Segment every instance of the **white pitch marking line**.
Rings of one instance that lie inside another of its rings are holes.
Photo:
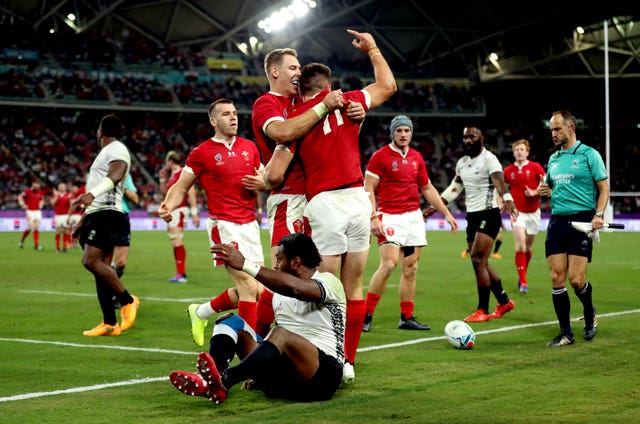
[[[36,294],[57,295],[64,296],[87,297],[96,297],[95,293],[64,292],[53,291],[35,290],[19,290],[19,293],[32,294]],[[179,302],[192,303],[196,302],[205,301],[209,298],[190,298],[174,299],[168,298],[146,297],[140,297],[141,300],[155,301],[166,302]]]
[[[78,393],[106,388],[139,384],[166,380],[168,377],[154,377],[90,386],[79,387],[75,388],[48,392],[40,392],[30,393],[5,397],[0,397],[0,402],[20,400],[63,394]],[[25,339],[0,338],[0,341],[8,341],[28,343],[49,344],[74,347],[93,348],[119,349],[123,350],[165,353],[185,354],[194,355],[194,352],[188,352],[155,348],[140,348],[106,345],[86,345],[73,343],[31,340]],[[445,339],[445,336],[438,336],[376,346],[357,349],[357,352],[364,352],[397,347]],[[477,331],[476,334],[488,334],[549,325],[556,324],[556,321],[548,321],[546,322],[511,326],[488,330]],[[614,312],[603,314],[598,314],[598,318],[624,315],[636,313],[640,313],[640,309],[626,311]],[[578,321],[583,318],[575,318],[571,321]]]

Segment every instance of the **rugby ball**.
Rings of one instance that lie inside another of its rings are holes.
[[[457,349],[462,349],[467,350],[472,349],[475,345],[475,334],[472,328],[466,323],[460,320],[455,320],[448,323],[447,324],[444,331],[447,341]]]

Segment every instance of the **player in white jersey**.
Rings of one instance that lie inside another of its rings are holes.
[[[130,165],[130,157],[127,147],[118,140],[121,134],[121,121],[115,115],[107,115],[101,119],[97,133],[97,137],[101,150],[91,166],[86,186],[87,192],[73,200],[70,206],[70,210],[85,209],[85,214],[74,235],[78,233],[83,250],[82,264],[94,275],[98,298],[103,315],[103,321],[92,329],[82,332],[86,336],[117,336],[131,327],[135,322],[140,301],[136,296],[129,294],[118,277],[115,270],[110,265],[110,256],[119,240],[127,219],[123,209],[122,199],[124,192],[124,184]],[[112,298],[114,294],[121,306],[121,325],[117,322]]]
[[[273,303],[276,325],[263,341],[240,317],[234,315],[221,318],[217,321],[210,344],[210,351],[199,354],[197,366],[199,373],[177,371],[171,372],[170,379],[176,388],[185,394],[205,397],[217,403],[224,402],[232,385],[251,379],[249,386],[258,388],[268,395],[306,401],[317,401],[330,399],[340,385],[344,358],[344,336],[346,321],[346,296],[340,280],[331,273],[317,271],[321,258],[316,246],[309,236],[301,233],[293,233],[282,238],[277,245],[275,270],[262,267],[249,261],[231,244],[220,244],[212,247],[210,251],[234,269],[241,270],[257,279],[274,292]],[[228,367],[236,354],[242,359],[237,366]]]
[[[514,219],[518,213],[505,183],[502,167],[496,156],[483,146],[484,136],[479,126],[466,126],[463,132],[464,156],[457,161],[455,178],[441,196],[446,205],[450,203],[465,189],[466,193],[467,240],[477,284],[478,300],[477,310],[465,318],[465,322],[482,322],[500,318],[506,313],[514,309],[514,303],[504,291],[500,278],[496,271],[488,262],[495,239],[500,230],[502,222],[497,200],[496,193],[500,195],[504,201],[504,208]],[[499,303],[493,313],[489,314],[489,301],[492,292]],[[435,207],[431,206],[423,211],[426,218],[435,212]]]

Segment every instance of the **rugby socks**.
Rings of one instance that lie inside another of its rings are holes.
[[[562,333],[571,338],[574,336],[571,328],[570,319],[570,299],[566,287],[552,290],[552,298],[554,307]]]
[[[225,289],[222,293],[215,298],[209,301],[210,308],[212,309],[211,313],[205,316],[198,313],[199,316],[203,319],[208,319],[208,317],[212,315],[216,312],[221,312],[237,308],[236,306],[231,300],[228,293],[228,289]]]
[[[133,303],[134,300],[127,290],[126,289],[120,294],[115,294],[116,297],[122,306],[124,306]],[[113,303],[112,306],[113,308]]]
[[[534,253],[530,250],[526,252],[526,266],[527,268],[529,264],[532,257],[532,253]]]
[[[256,330],[261,337],[266,337],[274,320],[274,315],[272,303],[273,292],[265,288],[261,294],[258,301],[257,307]]]
[[[63,243],[64,249],[68,249],[72,247],[72,242],[71,235],[69,234],[64,234],[63,237]]]
[[[402,301],[404,302],[400,302],[400,306],[401,316],[402,320],[406,320],[412,317],[413,315],[414,306],[414,302],[412,301]]]
[[[213,359],[219,371],[226,370],[236,354],[236,343],[232,337],[227,334],[215,334],[210,340],[210,345],[209,352]]]
[[[56,250],[60,251],[60,238],[61,234],[56,234],[55,237],[55,244]]]
[[[242,301],[241,299],[238,303],[238,315],[249,325],[255,330],[256,329],[257,315],[257,302],[253,301]]]
[[[237,365],[220,372],[223,384],[227,389],[240,382],[250,379],[258,379],[266,373],[272,372],[270,364],[276,363],[280,361],[281,353],[277,347],[266,339]]]
[[[498,239],[495,241],[493,253],[498,253],[499,250],[501,246],[502,242],[502,240],[500,239]]]
[[[481,309],[488,313],[489,313],[489,303],[491,292],[491,286],[483,286],[477,287],[478,295],[478,305],[477,309]]]
[[[23,243],[27,236],[30,234],[31,230],[29,229],[28,229],[24,231],[21,238],[21,243]]]
[[[515,252],[515,262],[518,275],[521,285],[527,285],[526,275],[528,262],[527,257],[527,252]]]
[[[499,303],[499,304],[503,305],[509,302],[509,297],[504,290],[500,279],[496,281],[491,281],[490,289],[493,293]]]
[[[37,229],[33,231],[33,236],[35,248],[39,246],[39,229],[38,231]]]
[[[356,352],[362,332],[362,327],[364,323],[365,313],[365,302],[363,298],[358,300],[347,300],[345,339],[344,348],[346,361],[353,364],[355,360]]]
[[[95,278],[96,290],[101,310],[103,314],[103,319],[104,323],[112,326],[117,324],[117,320],[112,298],[115,294],[115,292],[111,286],[104,280],[96,276]]]
[[[179,246],[173,248],[177,274],[186,275],[186,267],[185,263],[186,259],[186,251],[183,245]]]
[[[377,294],[369,292],[368,292],[366,296],[365,309],[365,313],[367,313],[373,315],[376,308],[381,298],[381,296]]]
[[[583,311],[585,319],[594,315],[594,309],[592,301],[592,286],[588,280],[585,285],[582,289],[575,289],[575,293],[582,303],[583,305]]]

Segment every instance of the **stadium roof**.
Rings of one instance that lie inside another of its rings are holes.
[[[605,72],[603,48],[605,39],[604,22],[608,23],[609,71],[611,77],[640,77],[640,24],[640,10],[634,2],[610,1],[596,9],[568,2],[543,3],[535,2],[499,1],[337,0],[315,0],[316,6],[304,18],[287,23],[285,30],[268,34],[258,28],[258,22],[292,1],[245,0],[231,1],[185,0],[5,0],[0,8],[2,27],[9,21],[18,22],[45,37],[50,28],[75,32],[94,31],[101,34],[125,28],[132,29],[157,42],[185,46],[193,45],[224,53],[241,53],[240,45],[247,44],[248,54],[257,56],[275,47],[293,47],[305,56],[320,60],[336,57],[346,60],[356,59],[361,53],[352,48],[346,28],[371,32],[393,67],[421,78],[460,77],[482,82],[511,78],[601,78]],[[487,58],[494,51],[499,59],[493,62]],[[249,40],[252,35],[259,41],[252,47]],[[66,17],[72,12],[77,19],[72,22]],[[576,33],[577,26],[583,26],[584,34]]]

